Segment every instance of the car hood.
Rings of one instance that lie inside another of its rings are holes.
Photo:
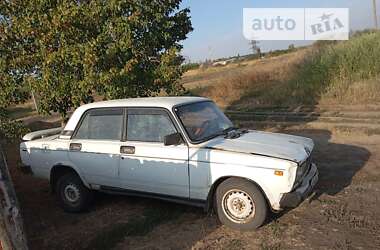
[[[304,161],[309,156],[313,149],[314,145],[313,140],[309,138],[284,134],[250,130],[239,137],[234,139],[227,139],[222,137],[218,137],[211,140],[205,146],[212,149],[243,153],[255,154],[284,159],[299,163]]]

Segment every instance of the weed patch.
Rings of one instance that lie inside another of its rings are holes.
[[[194,90],[189,90],[196,95],[206,96],[213,99],[221,107],[241,110],[268,107],[296,107],[302,105],[326,104],[330,105],[341,104],[364,104],[380,102],[380,45],[380,32],[371,31],[353,37],[347,41],[328,43],[317,43],[309,48],[275,58],[268,58],[247,66],[242,70],[228,73],[219,72],[220,76],[216,82],[210,85],[197,85]]]

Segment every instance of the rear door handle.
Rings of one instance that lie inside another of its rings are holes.
[[[69,151],[81,151],[82,144],[80,143],[70,143],[69,149],[71,150]]]
[[[134,154],[135,152],[135,147],[133,146],[121,146],[120,149],[120,153],[123,154]]]

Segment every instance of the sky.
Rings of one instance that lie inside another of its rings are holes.
[[[183,49],[182,53],[188,61],[194,62],[198,62],[210,59],[233,56],[238,54],[243,55],[251,53],[249,46],[249,41],[244,38],[242,33],[243,21],[242,13],[244,8],[349,8],[350,14],[350,30],[358,30],[374,27],[374,19],[372,13],[372,0],[275,0],[184,0],[181,4],[181,8],[190,8],[191,21],[194,29],[182,43]],[[312,43],[309,41],[260,41],[260,46],[262,51],[266,51],[278,49],[285,49],[291,44],[298,46],[306,45]],[[380,0],[377,0],[377,11],[380,17]]]

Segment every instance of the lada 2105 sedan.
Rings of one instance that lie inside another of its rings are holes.
[[[235,128],[232,123],[210,99],[196,97],[154,97],[106,101],[83,105],[74,112],[64,129],[59,128],[33,132],[24,136],[20,148],[21,158],[24,166],[30,168],[35,176],[48,179],[63,209],[70,212],[78,212],[87,208],[92,198],[92,189],[109,193],[134,195],[157,198],[204,207],[206,210],[215,209],[221,222],[235,229],[254,229],[263,224],[269,210],[279,211],[287,207],[295,207],[310,194],[318,179],[317,167],[310,161],[314,145],[313,140],[303,137]]]

